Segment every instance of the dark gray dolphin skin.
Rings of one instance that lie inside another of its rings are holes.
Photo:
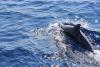
[[[62,24],[59,26],[63,29],[64,33],[72,38],[77,42],[79,43],[81,47],[85,49],[94,53],[92,48],[91,45],[91,44],[82,31],[80,31],[80,26],[82,25],[78,24],[75,25],[71,24]]]

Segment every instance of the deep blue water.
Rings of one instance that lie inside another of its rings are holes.
[[[60,22],[69,22],[74,24],[79,23],[81,23],[85,29],[82,29],[82,30],[86,35],[90,41],[93,45],[93,49],[100,50],[100,4],[99,0],[55,0],[11,0],[1,0],[0,3],[0,67],[49,67],[52,65],[57,66],[55,65],[59,65],[61,67],[78,67],[79,65],[82,67],[92,67],[96,66],[99,67],[99,65],[100,63],[93,58],[91,58],[86,55],[88,52],[85,53],[80,50],[83,48],[75,48],[76,46],[68,48],[66,54],[63,54],[64,57],[63,58],[58,56],[60,48],[58,49],[55,42],[52,38],[52,37],[56,37],[58,33],[57,32],[54,36],[53,32],[55,32],[51,27],[53,26],[57,27],[56,24],[56,23]],[[71,45],[75,44],[74,42],[70,40],[66,45]],[[50,29],[50,32],[46,32],[49,31]]]

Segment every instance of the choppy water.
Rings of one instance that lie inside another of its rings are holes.
[[[1,0],[0,3],[0,67],[49,67],[53,65],[55,66],[58,65],[61,67],[80,67],[78,66],[85,67],[100,67],[100,50],[99,52],[100,48],[100,4],[99,0],[54,0]],[[83,53],[82,48],[78,47],[76,43],[74,42],[69,38],[65,39],[67,40],[67,43],[66,44],[61,41],[65,41],[64,38],[63,34],[60,33],[61,30],[58,24],[63,22],[76,24],[78,23],[82,24],[83,29],[82,30],[86,35],[92,44],[94,50],[96,54],[94,55],[92,55],[92,53],[86,51],[84,52]],[[75,45],[72,47],[70,46]]]

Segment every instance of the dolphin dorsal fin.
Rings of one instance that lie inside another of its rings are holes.
[[[80,28],[81,24],[78,24],[74,26],[75,31],[76,30],[80,30]]]

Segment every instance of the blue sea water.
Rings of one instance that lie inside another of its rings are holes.
[[[60,48],[57,48],[55,41],[54,42],[53,37],[58,37],[58,40],[60,40],[60,37],[57,24],[63,22],[69,22],[74,24],[81,23],[84,29],[83,30],[84,33],[88,38],[93,45],[93,49],[98,50],[99,52],[100,48],[100,1],[98,0],[0,0],[0,67],[48,67],[59,65],[59,67],[80,67],[78,66],[85,67],[100,67],[100,63],[95,59],[94,58],[100,59],[100,57],[95,57],[93,58],[87,55],[89,53],[87,52],[83,52],[79,49],[81,48],[76,48],[74,45],[74,48],[68,47],[68,48],[65,52],[67,53],[62,55],[64,56],[59,56],[59,54]],[[64,44],[67,45],[69,45],[76,44],[72,41],[68,40],[68,44]],[[58,45],[63,45],[60,41],[61,44]],[[56,30],[53,29],[57,28]],[[55,31],[56,33],[56,34],[54,33]]]

